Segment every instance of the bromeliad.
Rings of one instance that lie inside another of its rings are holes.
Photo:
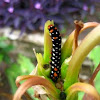
[[[86,93],[84,97],[83,99],[85,100],[84,98],[87,98],[86,95],[94,100],[100,100],[100,96],[93,85],[94,75],[95,77],[100,68],[100,64],[94,72],[93,75],[90,80],[89,83],[85,83],[79,82],[78,77],[79,73],[82,63],[87,55],[94,47],[100,43],[100,24],[96,22],[90,22],[84,23],[80,21],[76,21],[74,22],[76,27],[75,29],[69,36],[65,42],[62,46],[62,49],[61,46],[61,36],[59,32],[55,26],[53,21],[48,21],[45,23],[44,30],[44,53],[43,57],[41,53],[35,53],[37,60],[37,65],[35,69],[31,74],[32,75],[18,76],[16,80],[16,84],[18,87],[18,89],[15,94],[13,100],[20,100],[23,94],[27,95],[26,91],[27,91],[28,88],[33,87],[33,88],[36,92],[35,93],[35,97],[37,97],[41,100],[47,100],[48,97],[51,100],[78,100],[78,94],[77,96],[78,91],[82,91]],[[78,46],[78,35],[88,28],[92,28],[90,27],[95,27],[82,41]],[[22,84],[20,86],[20,81],[22,81],[23,80],[27,80]],[[27,99],[31,100],[33,99],[29,98]]]

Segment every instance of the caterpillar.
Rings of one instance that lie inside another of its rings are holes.
[[[51,59],[51,63],[50,61],[51,68],[50,77],[54,82],[58,82],[57,81],[59,77],[60,71],[61,64],[60,66],[61,52],[61,36],[59,32],[55,26],[53,25],[49,25],[48,28],[52,41],[52,46]]]
[[[60,94],[60,99],[62,100],[66,100],[66,96],[67,97],[64,91],[61,91]]]

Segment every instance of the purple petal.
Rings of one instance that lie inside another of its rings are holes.
[[[86,5],[84,5],[83,8],[83,10],[87,11],[88,10],[88,6]]]
[[[41,9],[41,3],[38,2],[33,6],[37,9]]]
[[[9,7],[8,10],[11,14],[12,13],[14,12],[14,8],[13,7]]]
[[[4,0],[4,2],[9,3],[11,1],[9,0]]]

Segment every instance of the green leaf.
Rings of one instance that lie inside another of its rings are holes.
[[[5,52],[9,52],[15,48],[12,44],[10,44],[5,48]]]
[[[2,36],[1,38],[0,36],[0,42],[8,39],[7,38],[7,37]]]
[[[12,44],[8,44],[4,42],[0,42],[0,47],[1,51],[7,53],[14,49],[15,48]]]
[[[12,64],[11,67],[7,68],[5,71],[7,77],[11,87],[12,91],[12,93],[16,93],[15,92],[17,88],[15,84],[15,79],[16,81],[17,76],[21,75],[21,70],[19,66],[17,65],[19,64]]]
[[[83,83],[80,82],[76,83],[72,85],[67,89],[65,91],[67,94],[67,100],[78,100],[74,97],[76,97],[76,93],[80,91],[83,92],[84,92],[89,95],[93,96],[95,100],[100,100],[100,98],[99,94],[96,90],[95,87],[94,87],[91,85],[87,83]]]
[[[92,61],[93,59],[93,61],[95,65],[95,69],[97,67],[100,62],[100,46],[96,46],[89,54],[89,57]]]
[[[70,58],[66,59],[65,60],[62,64],[61,67],[61,78],[64,79],[65,79],[67,71],[69,64]]]
[[[12,64],[11,65],[9,68],[7,68],[5,72],[7,77],[8,77],[9,82],[12,89],[12,93],[16,93],[15,92],[17,88],[15,82],[15,81],[17,77],[18,76],[22,75],[26,75],[30,74],[35,67],[31,61],[30,58],[20,55],[18,57],[18,63]]]
[[[72,59],[70,60],[68,69],[65,80],[64,84],[64,88],[67,89],[69,86],[78,81],[78,76],[82,63],[83,62],[85,58],[88,54],[94,47],[100,43],[100,25],[99,25],[91,31],[83,40],[82,42],[76,50],[72,57]]]
[[[96,68],[100,62],[100,46],[96,46],[89,54],[89,58],[92,60],[93,60],[95,67]],[[100,73],[99,71],[95,79],[95,86],[99,93],[100,93]]]
[[[18,64],[20,64],[21,69],[22,73],[26,73],[24,74],[28,73],[27,74],[31,73],[31,72],[35,67],[29,58],[21,55],[19,55],[18,58],[17,62],[18,60]]]
[[[99,71],[95,79],[95,86],[96,90],[100,93],[100,71]]]
[[[70,57],[72,52],[72,48],[74,36],[74,34],[71,34],[67,39],[62,47],[61,52],[61,65],[63,63],[66,58]]]
[[[4,55],[2,54],[0,54],[0,64],[3,60]]]
[[[9,45],[7,44],[3,41],[0,41],[0,48],[2,48],[2,49],[7,47]]]
[[[9,54],[4,54],[3,61],[7,63],[8,64],[12,63],[11,62],[11,60],[9,56],[7,55]]]
[[[75,29],[68,37],[63,46],[62,45],[61,54],[61,65],[65,59],[71,56],[72,50],[72,46],[73,44]],[[96,22],[86,22],[88,23],[84,23],[84,27],[80,30],[80,34],[81,33],[85,30],[92,27],[95,27],[100,24]]]
[[[84,95],[84,93],[83,92],[79,92],[78,95],[78,100],[82,100]]]
[[[52,43],[51,39],[48,28],[49,25],[54,25],[54,22],[49,20],[45,23],[44,30],[44,62],[48,64],[50,60],[51,54]]]
[[[36,58],[37,56],[38,65],[37,66],[38,70],[38,74],[41,76],[42,76],[46,77],[50,75],[50,68],[46,69],[43,68],[45,63],[41,53],[37,53]]]

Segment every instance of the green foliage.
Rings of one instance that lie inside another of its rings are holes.
[[[10,58],[8,53],[15,48],[14,47],[12,44],[9,44],[5,42],[7,39],[6,37],[0,37],[0,62],[4,61],[4,62],[8,64],[11,63]]]
[[[94,62],[95,69],[97,67],[100,62],[100,46],[95,47],[89,54],[89,58]],[[99,93],[100,93],[100,73],[98,73],[95,79],[95,86]],[[79,92],[78,95],[79,95],[78,98],[79,96],[78,100],[82,100],[84,93],[83,92]]]
[[[100,46],[95,47],[91,52],[90,51],[89,57],[92,61],[93,60],[95,67],[96,68],[100,62]]]
[[[29,58],[21,55],[20,56],[19,54],[18,59],[17,61],[20,66],[20,68],[22,75],[26,74],[25,75],[31,74],[30,73],[35,67],[32,62]]]
[[[16,64],[12,64],[9,68],[7,68],[5,72],[11,87],[12,91],[13,94],[15,92],[17,88],[15,84],[16,77],[21,74],[20,67],[19,68],[18,64],[14,63]]]
[[[6,69],[6,76],[7,76],[12,89],[12,93],[16,93],[15,92],[17,88],[15,84],[15,79],[16,81],[17,76],[23,75],[27,75],[31,73],[31,72],[35,67],[32,62],[30,58],[20,55],[19,55],[16,63],[12,64],[9,68]],[[32,88],[27,91],[31,94],[29,95],[33,95],[33,89]]]
[[[4,55],[0,54],[0,64],[3,60],[3,56]]]
[[[35,67],[32,62],[31,59],[30,59],[27,57],[20,55],[18,56],[17,61],[18,62],[13,63],[11,62],[11,58],[9,56],[10,51],[11,51],[15,48],[12,44],[8,44],[7,41],[6,43],[7,37],[0,37],[0,63],[3,62],[4,62],[9,66],[5,71],[5,73],[8,79],[9,83],[11,87],[12,93],[16,93],[15,92],[17,89],[15,82],[15,81],[17,77],[18,76],[23,75],[27,75],[31,73],[31,72]],[[33,95],[33,90],[31,87],[28,91],[29,94],[32,95]]]
[[[97,67],[100,62],[100,46],[95,47],[91,52],[90,51],[89,57],[92,61],[93,60],[95,68]],[[100,72],[99,72],[96,77],[95,80],[95,84],[96,88],[100,94]]]
[[[89,54],[89,58],[94,62],[95,69],[97,67],[100,62],[100,46],[95,47]],[[95,84],[96,88],[100,94],[100,92],[99,89],[100,91],[100,74],[99,72],[95,79]],[[78,94],[79,96],[78,100],[82,100],[82,98],[84,94],[83,92],[79,92]]]
[[[84,92],[79,92],[78,95],[78,100],[82,100],[83,96],[84,96]]]
[[[68,67],[69,63],[69,59],[71,58],[69,58],[65,60],[61,66],[61,78],[64,79],[65,79]]]
[[[1,38],[0,36],[0,41],[8,40],[7,39],[7,37],[2,36]]]

